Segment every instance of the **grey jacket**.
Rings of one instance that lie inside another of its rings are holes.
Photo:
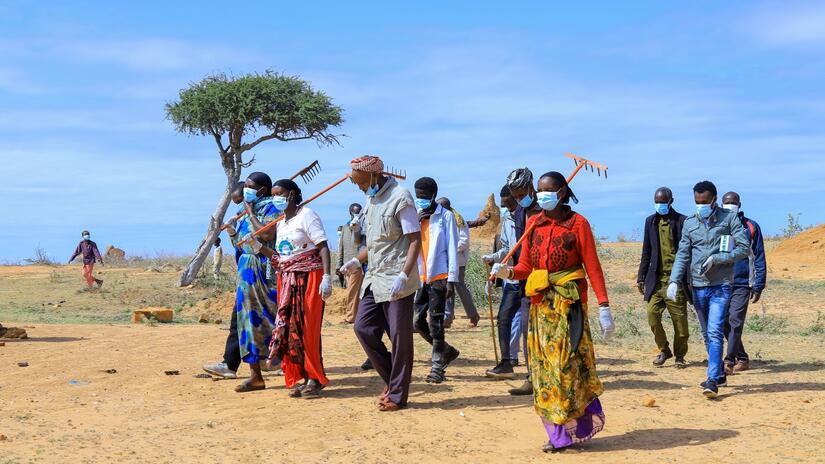
[[[689,277],[693,287],[703,287],[732,284],[734,263],[748,256],[749,248],[749,240],[745,229],[737,215],[717,206],[706,221],[701,220],[696,213],[686,218],[683,226],[681,238],[669,281],[680,283],[685,273],[689,271]],[[715,256],[713,266],[704,276],[701,272],[702,266],[711,254]],[[729,236],[729,251],[721,251],[721,244],[723,236]]]

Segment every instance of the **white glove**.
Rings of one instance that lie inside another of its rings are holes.
[[[326,274],[325,273],[319,286],[319,293],[322,299],[322,300],[326,301],[332,294],[333,290],[330,275]]]
[[[404,289],[407,283],[408,278],[407,274],[402,271],[395,279],[392,286],[390,293],[390,300],[393,301],[397,299],[400,294]]]
[[[702,264],[701,273],[702,275],[706,274],[714,265],[715,264],[714,255],[712,255]]]
[[[609,339],[612,335],[615,329],[615,326],[611,310],[609,306],[600,306],[599,317],[599,321],[602,332],[605,340]]]
[[[484,263],[491,264],[495,262],[495,255],[493,254],[489,254],[482,256],[482,260]]]
[[[675,302],[677,297],[678,288],[678,284],[673,282],[671,282],[668,286],[666,291],[666,295],[667,299],[668,299]]]
[[[503,279],[510,279],[510,267],[506,265],[499,263],[494,263],[490,275],[491,277],[495,277]]]
[[[353,258],[347,262],[338,270],[343,274],[347,275],[353,273],[357,269],[361,267],[360,261],[356,258]]]
[[[254,253],[259,254],[263,246],[255,237],[250,234],[246,235],[243,240],[250,240],[249,245],[252,249]]]

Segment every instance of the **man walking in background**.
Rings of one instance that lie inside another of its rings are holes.
[[[659,353],[652,363],[656,366],[662,366],[666,360],[676,355],[675,364],[677,368],[683,368],[687,366],[685,358],[688,348],[689,331],[687,313],[687,303],[691,298],[687,279],[683,278],[677,291],[676,301],[666,299],[666,290],[681,237],[685,216],[673,209],[673,193],[668,187],[660,187],[654,194],[654,213],[646,218],[644,230],[643,248],[637,278],[637,287],[647,303],[647,316]],[[663,311],[667,309],[674,327],[673,349],[671,350],[662,322]]]
[[[459,268],[458,282],[456,282],[455,287],[456,293],[460,299],[466,314],[469,319],[469,327],[477,327],[480,317],[471,293],[465,282],[466,266],[469,259],[470,251],[470,228],[478,227],[486,223],[489,218],[483,218],[472,221],[465,221],[463,217],[455,210],[451,206],[450,200],[445,197],[437,199],[437,203],[447,210],[453,213],[458,230],[457,260]],[[454,309],[455,304],[455,294],[447,298],[444,328],[450,328],[455,315]]]
[[[349,213],[350,219],[348,223],[340,227],[341,235],[339,240],[338,255],[338,270],[347,262],[358,256],[364,246],[364,234],[362,226],[361,205],[357,203],[353,203],[349,208]],[[356,269],[345,275],[347,292],[347,308],[343,322],[347,324],[353,324],[355,320],[357,310],[360,303],[360,291],[364,275],[362,269]]]
[[[734,278],[727,321],[725,325],[725,336],[728,343],[724,368],[726,375],[744,371],[749,369],[749,357],[745,350],[742,340],[742,334],[749,303],[755,303],[759,301],[766,284],[766,262],[763,238],[760,226],[741,211],[741,203],[739,194],[735,192],[728,192],[723,197],[723,208],[736,215],[744,226],[745,232],[750,242],[748,258],[737,261],[734,267]]]
[[[213,262],[213,276],[217,279],[220,275],[221,271],[223,254],[220,237],[217,237],[215,241],[213,254],[212,258]]]
[[[501,360],[496,366],[487,370],[485,374],[488,378],[509,380],[515,378],[513,368],[518,362],[518,348],[523,335],[527,333],[527,312],[529,305],[523,304],[522,299],[523,294],[519,281],[511,280],[502,280],[502,297],[497,315],[498,338]],[[482,260],[489,265],[501,262],[516,242],[515,222],[512,215],[518,206],[506,184],[500,191],[500,196],[502,208],[498,250],[494,253],[483,256]],[[512,258],[506,265],[513,265],[517,261]],[[525,363],[527,363],[525,344]]]
[[[730,301],[734,263],[747,256],[749,248],[749,242],[743,226],[737,215],[717,206],[717,191],[715,185],[707,180],[696,184],[693,189],[696,208],[696,213],[685,220],[682,235],[675,258],[667,290],[667,298],[676,302],[680,284],[688,273],[693,289],[693,302],[705,341],[708,357],[707,380],[701,384],[705,397],[714,398],[718,395],[718,387],[726,385],[727,380],[723,367],[724,326]]]
[[[97,246],[95,242],[90,240],[90,232],[84,229],[81,234],[82,239],[77,246],[73,254],[68,261],[70,264],[77,256],[82,255],[83,261],[83,276],[87,285],[82,291],[87,291],[95,288],[95,284],[99,289],[104,281],[93,276],[94,264],[97,262],[103,265],[103,260],[100,254]]]

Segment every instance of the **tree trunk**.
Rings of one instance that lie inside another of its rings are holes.
[[[233,189],[240,176],[240,170],[231,170],[227,172],[227,185],[225,190],[217,205],[213,214],[210,219],[205,237],[198,247],[192,259],[183,271],[180,280],[180,286],[187,286],[192,284],[197,276],[203,264],[214,245],[215,240],[219,236],[225,215],[230,202],[230,196]]]

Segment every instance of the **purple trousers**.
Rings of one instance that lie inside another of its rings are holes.
[[[389,400],[403,407],[407,404],[413,364],[413,306],[414,295],[395,301],[376,303],[371,290],[368,286],[361,300],[354,324],[355,334],[376,371],[389,388]],[[391,343],[391,354],[382,339],[384,333],[388,333]]]

